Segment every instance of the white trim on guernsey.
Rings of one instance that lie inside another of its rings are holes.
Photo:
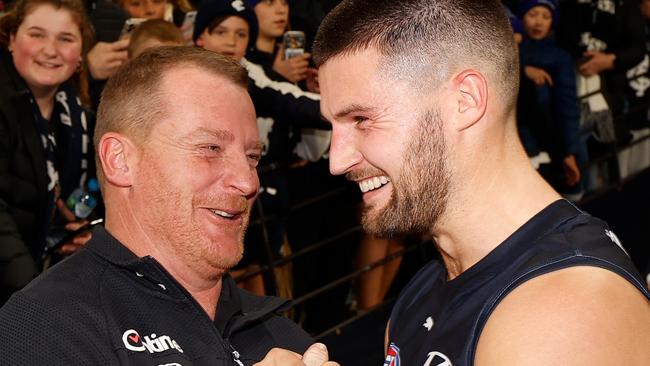
[[[302,97],[306,97],[320,102],[320,95],[313,93],[304,91],[296,85],[286,82],[279,82],[271,80],[266,74],[261,66],[242,58],[241,63],[247,70],[250,79],[252,79],[256,86],[260,88],[270,88],[278,91],[284,94],[290,94],[297,98]]]

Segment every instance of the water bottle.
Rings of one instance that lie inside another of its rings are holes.
[[[68,198],[66,204],[74,213],[77,218],[84,219],[89,216],[97,205],[96,195],[99,190],[99,185],[96,179],[90,179],[86,185],[87,189],[80,187],[75,189]]]

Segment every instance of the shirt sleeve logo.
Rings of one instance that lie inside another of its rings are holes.
[[[152,354],[166,351],[170,349],[174,349],[182,353],[184,352],[177,342],[167,335],[163,335],[159,337],[154,333],[149,336],[141,337],[137,331],[133,329],[129,329],[123,333],[122,340],[126,348],[132,351],[139,352],[147,351]]]
[[[400,349],[392,342],[391,342],[388,348],[386,358],[384,364],[384,366],[400,366]]]

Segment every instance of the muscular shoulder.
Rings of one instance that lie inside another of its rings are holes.
[[[543,275],[521,285],[506,296],[491,315],[479,339],[475,362],[477,366],[510,364],[527,365],[560,364],[564,365],[609,364],[645,365],[650,357],[650,349],[647,342],[650,337],[650,302],[641,292],[625,279],[614,273],[600,268],[583,266],[569,268]]]

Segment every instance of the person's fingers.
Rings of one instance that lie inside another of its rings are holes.
[[[70,244],[65,244],[60,247],[58,251],[59,254],[64,255],[69,255],[77,251],[83,247],[83,245],[77,245],[69,243]]]
[[[545,82],[549,84],[549,86],[553,86],[553,82],[552,78],[548,73],[544,72],[543,75]]]
[[[285,46],[282,44],[281,43],[276,54],[275,61],[280,61],[284,60]]]
[[[109,44],[111,49],[114,51],[125,51],[128,47],[130,40],[130,38],[125,38]]]
[[[301,356],[294,352],[288,350],[277,348],[272,348],[267,354],[264,359],[259,362],[254,364],[253,366],[302,366]]]
[[[76,220],[78,221],[73,221],[68,223],[64,226],[65,230],[70,231],[74,231],[80,228],[88,223],[88,221],[84,220]]]
[[[89,231],[83,233],[78,235],[72,240],[72,244],[78,246],[83,246],[91,239],[92,235]]]
[[[326,362],[327,362],[329,358],[327,349],[325,345],[321,343],[314,343],[306,350],[304,354],[302,359],[303,363],[307,366],[320,366]]]
[[[128,58],[128,51],[112,51],[106,55],[105,64],[107,64],[115,62],[121,62],[121,63],[125,62]]]
[[[76,218],[74,214],[68,208],[65,203],[60,197],[56,201],[56,207],[57,209],[67,221],[74,221]]]
[[[306,68],[310,65],[309,64],[308,60],[295,57],[291,59],[291,63],[294,68],[298,67],[302,68]]]

